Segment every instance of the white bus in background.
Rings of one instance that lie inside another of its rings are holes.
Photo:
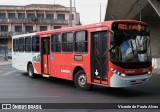
[[[40,40],[38,36],[36,36],[36,33],[28,33],[30,34],[25,34],[13,36],[12,39],[13,44],[12,45],[12,66],[17,69],[19,70],[28,71],[28,66],[33,66],[32,63],[33,60],[35,56],[40,55],[39,48],[39,44]],[[34,73],[38,73],[37,72],[34,68],[35,67],[31,67],[34,69]]]

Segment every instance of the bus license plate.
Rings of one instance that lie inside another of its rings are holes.
[[[144,81],[141,79],[137,80],[136,79],[136,83],[142,83]]]

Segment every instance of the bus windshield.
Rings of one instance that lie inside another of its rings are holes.
[[[141,62],[147,62],[151,61],[151,52],[150,43],[150,39],[149,35],[130,34],[124,33],[116,33],[118,34],[114,34],[114,39],[113,44],[114,42],[113,49],[111,51],[111,60],[117,62],[134,62],[132,63]]]

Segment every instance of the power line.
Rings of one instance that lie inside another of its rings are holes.
[[[75,3],[76,8],[78,6],[83,6],[81,7],[85,6],[83,7],[90,6],[95,6],[99,7],[99,5],[78,5]],[[70,7],[70,5],[69,5],[65,5],[63,6]],[[103,5],[101,3],[101,6],[103,6],[103,7],[107,5]],[[73,6],[74,6],[74,5],[73,4]]]

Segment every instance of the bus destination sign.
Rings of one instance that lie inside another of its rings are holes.
[[[125,23],[114,23],[113,26],[113,30],[132,30],[143,31],[147,31],[148,27],[147,29],[147,26],[141,24],[137,24]]]

